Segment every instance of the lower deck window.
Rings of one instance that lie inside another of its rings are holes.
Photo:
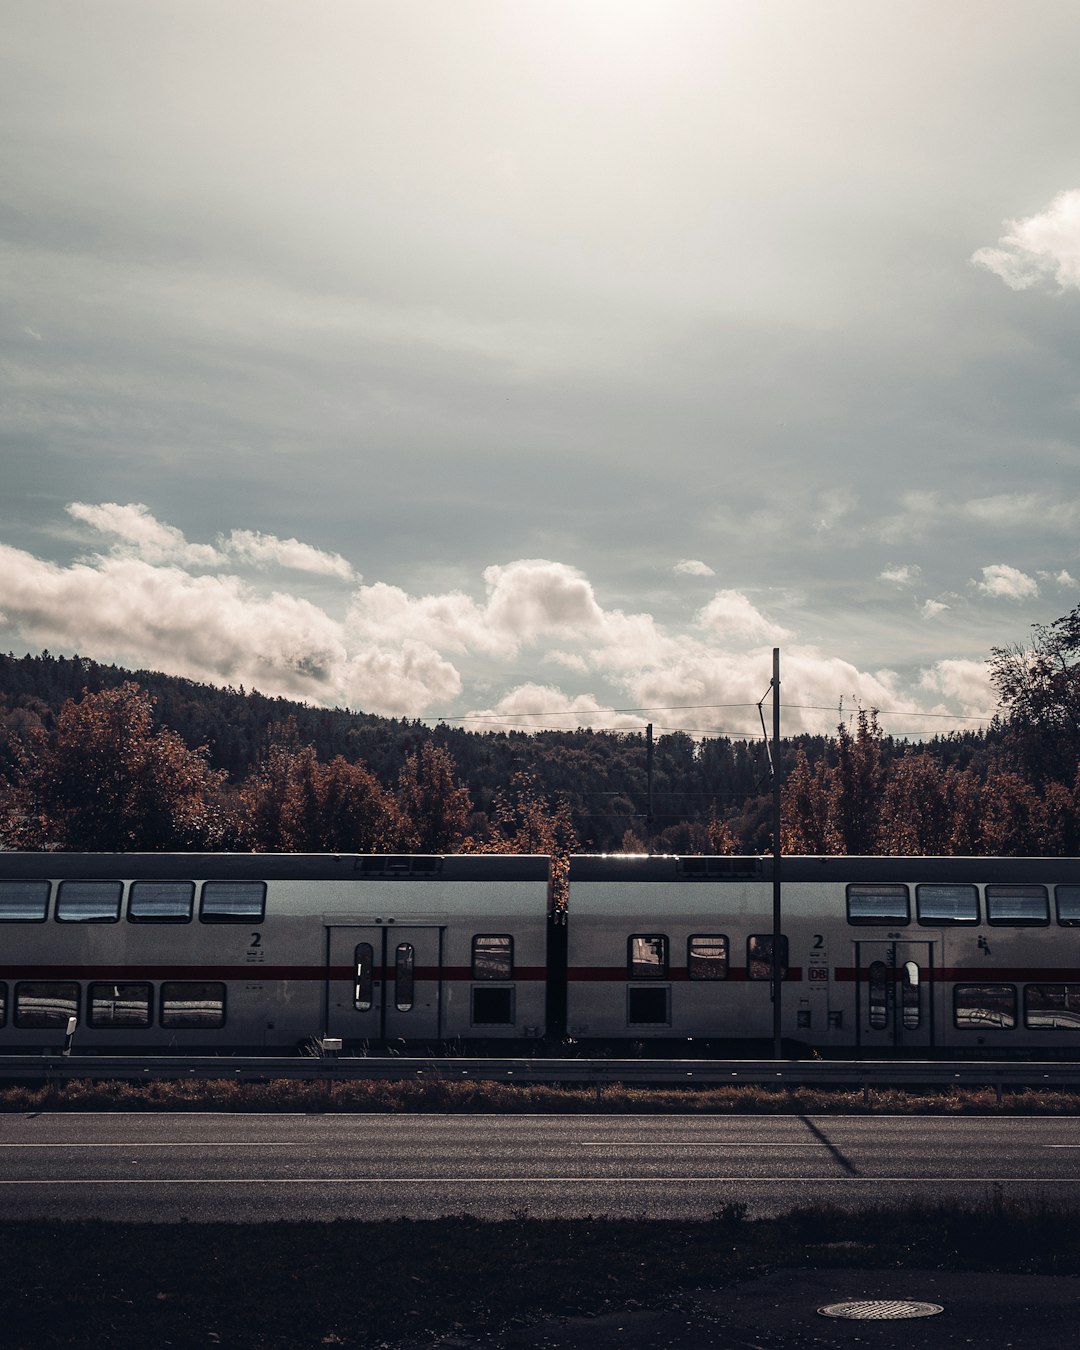
[[[0,982],[0,1026],[6,1025],[7,1017],[7,1009],[8,987],[6,982]]]
[[[94,983],[89,986],[88,1015],[89,1024],[93,1027],[148,1027],[151,1022],[151,985],[144,983]]]
[[[688,938],[687,961],[687,974],[690,981],[703,980],[725,980],[728,974],[728,938],[724,935],[695,935]]]
[[[514,1021],[514,992],[512,988],[474,987],[471,992],[471,1019],[473,1025],[512,1025]]]
[[[633,935],[628,938],[627,955],[628,979],[666,979],[668,974],[668,939],[666,935]]]
[[[666,987],[639,987],[629,986],[627,992],[627,1017],[628,1025],[670,1025],[670,989]]]
[[[1028,984],[1024,990],[1024,1018],[1026,1027],[1075,1030],[1080,1029],[1080,984]]]
[[[750,980],[772,980],[773,934],[749,935],[747,942],[747,975]],[[780,978],[786,980],[788,971],[788,938],[782,935],[779,954]]]
[[[162,1027],[203,1029],[223,1026],[225,1021],[225,984],[217,982],[193,982],[166,982],[161,985],[160,1023]]]
[[[1015,986],[1007,984],[958,984],[954,990],[954,1021],[957,1028],[978,1030],[993,1029],[1015,1029],[1017,1019],[1017,996]]]
[[[15,1025],[20,1028],[31,1029],[66,1029],[69,1019],[79,1013],[79,985],[74,982],[56,982],[26,981],[15,985]]]

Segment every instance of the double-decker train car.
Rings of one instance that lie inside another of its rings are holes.
[[[568,908],[552,914],[549,859],[510,855],[424,856],[0,853],[0,1052],[50,1052],[68,1044],[73,1053],[285,1053],[302,1046],[341,1046],[347,1055],[396,1045],[414,1051],[580,1045],[585,1053],[665,1052],[750,1053],[767,1047],[773,1030],[773,862],[770,858],[581,856],[570,859]],[[785,1046],[836,1054],[1074,1054],[1080,1051],[1080,859],[846,857],[782,859],[781,1030]]]
[[[286,1052],[302,1044],[337,1039],[350,1048],[399,1042],[424,1047],[457,1040],[509,1040],[541,1037],[546,1023],[549,861],[546,857],[489,855],[441,856],[0,853],[0,1052],[52,1049],[75,1018],[74,1052]]]
[[[869,857],[782,858],[781,1020],[783,1040],[827,1052],[1000,1055],[1080,1051],[1080,861],[1071,859]],[[580,1042],[703,1040],[728,1046],[741,1041],[766,1045],[772,1033],[772,859],[731,857],[576,857],[571,860],[566,1031]]]

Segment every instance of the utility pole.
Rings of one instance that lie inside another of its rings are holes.
[[[654,756],[653,725],[651,722],[647,724],[646,733],[647,763],[647,806],[646,823],[651,826],[653,822],[653,772]]]
[[[778,1060],[782,1058],[782,960],[781,853],[781,792],[780,755],[780,649],[773,650],[773,671],[771,684],[773,717],[772,734],[773,751],[771,758],[772,762],[773,908],[773,927],[771,980],[773,1012],[773,1057]]]

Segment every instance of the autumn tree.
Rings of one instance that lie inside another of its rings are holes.
[[[493,802],[490,828],[480,836],[472,836],[462,842],[462,852],[542,854],[551,857],[553,895],[556,908],[566,908],[570,855],[579,847],[571,811],[564,798],[550,799],[543,790],[535,774],[526,770],[518,770],[508,785],[497,790]]]
[[[132,682],[64,702],[51,735],[37,726],[19,746],[17,769],[4,799],[5,839],[9,846],[28,848],[61,848],[76,851],[126,851],[208,849],[236,846],[239,824],[227,794],[224,772],[210,770],[205,749],[190,750],[175,732],[154,726],[153,699]]]
[[[1025,774],[1035,782],[1056,781],[1071,788],[1080,760],[1080,605],[1068,614],[1048,624],[1034,625],[1032,642],[993,648],[990,660],[990,677],[997,690],[1004,711],[1009,745]]]
[[[467,788],[457,780],[454,760],[447,750],[429,741],[407,756],[397,783],[396,800],[402,823],[402,847],[410,851],[434,853],[451,851],[458,846],[465,834],[472,807],[472,798]]]

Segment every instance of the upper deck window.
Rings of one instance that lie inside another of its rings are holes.
[[[0,921],[40,922],[46,918],[51,883],[47,880],[2,880],[0,884]]]
[[[1080,926],[1080,886],[1074,885],[1060,885],[1055,888],[1058,923],[1063,926]]]
[[[867,924],[902,925],[909,923],[910,915],[909,893],[907,885],[891,884],[850,884],[847,888],[847,909],[848,921],[853,924]]]
[[[916,891],[918,922],[923,925],[976,924],[979,920],[978,890],[974,885],[952,884],[927,884],[917,886]]]
[[[203,884],[199,918],[204,922],[215,923],[258,923],[263,921],[265,910],[266,882],[242,882],[208,881]]]
[[[59,883],[55,918],[62,922],[92,922],[105,923],[118,921],[120,913],[122,884],[119,880],[65,881]]]
[[[988,922],[993,925],[1032,926],[1048,925],[1050,920],[1048,891],[1044,885],[988,885],[985,892]]]
[[[192,917],[195,887],[194,882],[186,881],[136,881],[131,885],[128,907],[128,920],[135,922],[181,923],[190,921]]]

